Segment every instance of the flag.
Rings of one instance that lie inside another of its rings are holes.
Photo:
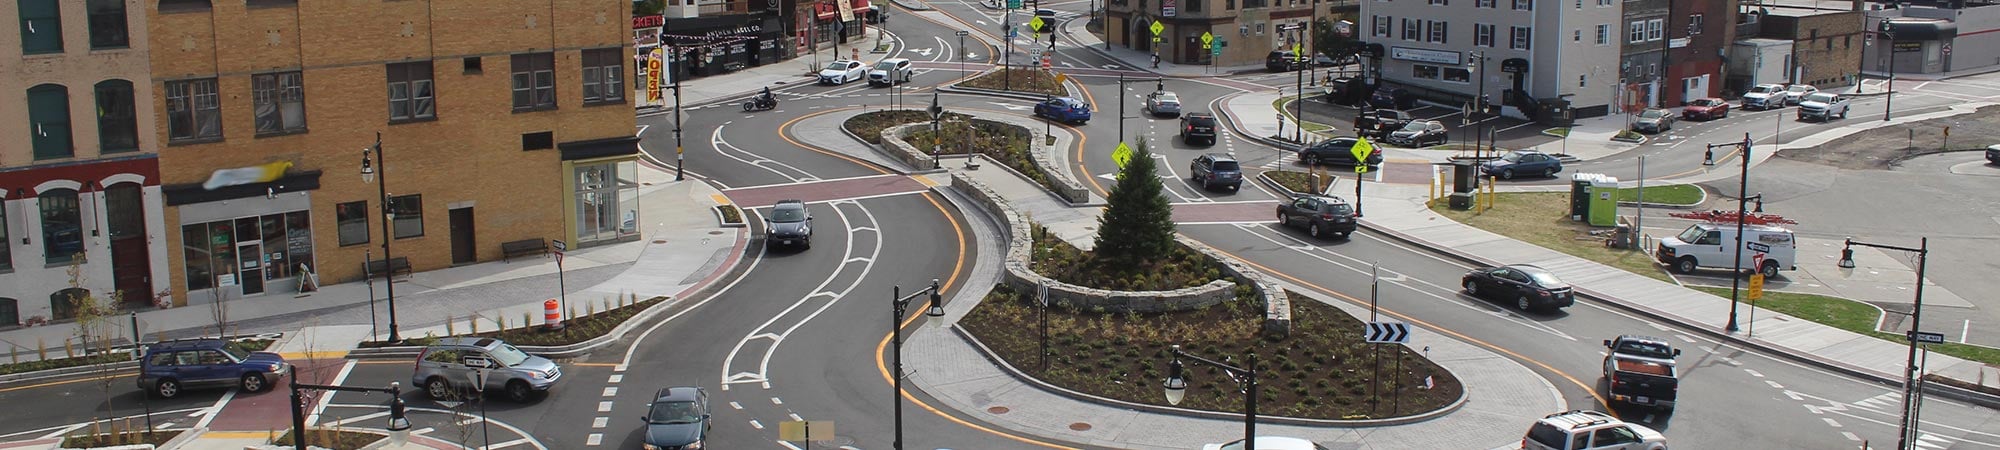
[[[217,170],[212,173],[210,178],[202,184],[203,188],[207,190],[213,190],[225,187],[274,181],[282,176],[294,164],[288,161],[282,161],[256,166]]]

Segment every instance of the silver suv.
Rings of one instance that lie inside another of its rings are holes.
[[[431,398],[439,400],[456,399],[466,392],[501,391],[510,401],[525,402],[547,393],[562,376],[559,367],[550,360],[528,354],[498,339],[488,338],[455,337],[440,339],[425,349],[418,359],[412,378],[412,385],[422,386]],[[484,372],[484,383],[475,387],[478,372]]]
[[[1658,432],[1642,425],[1627,423],[1602,412],[1578,410],[1547,415],[1530,427],[1520,445],[1523,450],[1667,450],[1666,438]]]

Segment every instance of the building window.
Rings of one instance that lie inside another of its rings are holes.
[[[219,105],[219,97],[215,78],[193,80],[171,81],[165,83],[170,140],[179,141],[222,138]]]
[[[1532,35],[1530,27],[1518,27],[1510,27],[1510,37],[1511,35],[1510,49],[1527,50],[1531,50],[1531,39]]]
[[[1232,11],[1236,9],[1236,0],[1226,0],[1225,8]]]
[[[1413,75],[1415,78],[1436,80],[1441,78],[1439,66],[1424,64],[1413,64]]]
[[[43,251],[46,263],[53,265],[70,262],[84,252],[82,225],[79,206],[79,197],[77,191],[69,189],[53,189],[42,193],[37,197],[40,209]]]
[[[1475,24],[1475,45],[1483,47],[1492,47],[1494,43],[1495,25],[1489,24]]]
[[[553,53],[536,53],[530,54],[512,55],[512,76],[513,109],[518,110],[529,110],[550,109],[556,107],[553,67]]]
[[[1429,34],[1429,42],[1438,43],[1445,43],[1448,35],[1447,30],[1448,23],[1443,21],[1428,21]]]
[[[1578,30],[1573,30],[1573,42],[1581,42],[1581,29],[1576,29]]]
[[[1646,41],[1652,41],[1659,40],[1663,38],[1664,22],[1662,19],[1648,20],[1646,26]]]
[[[96,105],[100,153],[117,153],[138,150],[135,109],[132,82],[116,79],[99,82],[94,88]]]
[[[1645,41],[1645,26],[1644,21],[1634,21],[1629,24],[1628,39],[1628,43],[1637,43]]]
[[[1580,10],[1583,8],[1583,0],[1575,0],[1574,7],[1575,9]]]
[[[1442,6],[1448,6],[1448,0],[1428,0],[1429,5]]]
[[[1374,16],[1374,35],[1381,37],[1389,37],[1393,36],[1392,26],[1393,18],[1386,16]]]
[[[1578,75],[1578,87],[1586,87],[1587,83],[1587,75]]]
[[[11,223],[7,219],[7,208],[0,204],[0,272],[7,272],[12,270],[11,248],[13,244],[9,237],[8,229],[7,225]],[[8,322],[0,322],[0,325],[10,324]]]
[[[539,132],[523,133],[521,138],[523,151],[543,150],[554,148],[554,140],[552,131],[543,131]]]
[[[338,244],[343,247],[348,246],[366,244],[372,239],[369,230],[369,215],[366,201],[351,202],[336,204],[336,223],[338,239]]]
[[[31,87],[27,92],[31,140],[35,160],[67,158],[74,156],[73,142],[71,138],[67,87],[50,83]]]
[[[625,72],[624,59],[621,48],[608,48],[604,49],[587,49],[582,52],[582,70],[584,103],[587,105],[623,103],[625,89],[622,76]]]
[[[1402,35],[1402,39],[1414,41],[1420,39],[1420,21],[1409,19],[1402,19],[1402,24],[1404,29]]]
[[[387,64],[387,81],[389,104],[389,117],[392,122],[435,118],[433,67],[430,61]],[[477,61],[477,58],[467,58],[466,61]]]
[[[1479,8],[1497,8],[1497,0],[1476,0],[1475,6]]]
[[[1597,0],[1597,6],[1602,7],[1606,7],[1614,5],[1614,0]]]
[[[1207,2],[1203,1],[1194,1],[1186,4],[1187,10],[1189,12],[1201,12],[1203,9],[1203,5]]]
[[[285,286],[289,284],[276,281],[295,275],[313,261],[313,244],[310,214],[306,211],[287,212],[182,225],[185,281],[189,291],[220,287],[239,286],[245,295],[264,292],[266,286]]]
[[[63,52],[62,29],[58,0],[17,0],[22,40],[22,53],[28,55]]]
[[[614,239],[637,235],[638,214],[636,168],[635,161],[620,161],[575,166],[573,174],[576,194],[575,203],[578,239],[585,242]]]
[[[1704,23],[1704,14],[1698,13],[1689,15],[1689,19],[1690,29],[1694,31],[1694,34],[1699,34],[1703,27]]]
[[[87,7],[91,47],[95,49],[122,48],[129,46],[129,35],[124,0],[88,0]]]
[[[1447,82],[1460,83],[1469,83],[1471,72],[1469,69],[1463,67],[1447,66],[1442,69],[1443,80]]]
[[[1608,45],[1608,37],[1611,30],[1611,24],[1598,24],[1596,28],[1595,45]]]
[[[306,128],[303,88],[302,83],[302,72],[293,72],[258,74],[252,75],[256,133],[260,135],[304,132]]]
[[[1517,10],[1531,11],[1533,3],[1532,0],[1513,0],[1512,5],[1512,9]]]
[[[419,237],[424,235],[423,222],[423,208],[421,194],[389,197],[389,203],[392,216],[392,226],[395,238],[401,239]]]

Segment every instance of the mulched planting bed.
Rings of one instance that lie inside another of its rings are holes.
[[[1285,340],[1269,340],[1259,334],[1264,313],[1260,304],[1242,299],[1196,310],[1157,314],[1106,314],[1055,307],[1047,310],[1050,352],[1048,367],[1040,365],[1038,307],[1031,294],[1016,293],[1001,284],[958,324],[1009,364],[1032,377],[1074,391],[1131,402],[1166,406],[1162,388],[1171,358],[1169,346],[1177,343],[1192,354],[1241,366],[1247,351],[1259,354],[1260,414],[1319,419],[1359,419],[1404,416],[1438,409],[1459,398],[1463,388],[1455,377],[1420,355],[1400,345],[1380,345],[1382,385],[1379,404],[1371,407],[1371,380],[1375,380],[1373,348],[1362,339],[1362,323],[1341,310],[1288,291],[1293,309],[1293,329]],[[1189,386],[1181,408],[1240,413],[1244,403],[1241,387],[1216,368],[1185,361]],[[1423,388],[1425,377],[1431,377],[1432,388]],[[1402,360],[1402,372],[1395,371],[1397,357]]]
[[[114,434],[107,433],[103,434],[66,436],[61,443],[61,448],[90,448],[140,444],[150,444],[156,447],[165,443],[180,434],[182,430],[168,430],[149,432],[125,432]]]
[[[306,443],[310,446],[335,450],[348,450],[359,449],[368,445],[387,438],[387,436],[379,434],[345,431],[310,429],[307,433]],[[273,440],[273,445],[288,446],[293,445],[293,433],[288,430],[281,436]]]
[[[1055,74],[1049,71],[1037,68],[1011,68],[1004,71],[996,70],[959,83],[959,86],[1057,96],[1068,96],[1068,91],[1055,81]]]
[[[537,319],[532,326],[511,328],[501,331],[491,331],[476,333],[461,333],[457,336],[496,337],[512,345],[551,346],[569,345],[583,342],[606,334],[641,311],[670,297],[660,296],[563,322],[565,327],[557,331],[545,331]],[[429,345],[437,340],[439,336],[425,336],[417,338],[407,338],[402,345],[420,346]],[[363,349],[389,346],[387,342],[369,341],[359,344]],[[571,303],[572,307],[582,307],[586,303]]]
[[[1033,235],[1035,262],[1030,266],[1035,272],[1072,285],[1104,289],[1143,291],[1161,291],[1200,286],[1226,276],[1215,259],[1178,244],[1171,256],[1133,263],[1121,263],[1099,260],[1092,253],[1083,251],[1049,232],[1037,224],[1030,227]],[[1237,279],[1231,279],[1238,284],[1238,298],[1254,301],[1254,292],[1247,282]]]
[[[882,130],[895,126],[903,124],[932,121],[928,112],[913,110],[887,110],[885,111],[875,111],[859,114],[846,120],[843,125],[849,132],[872,144],[881,145],[880,138]],[[966,115],[947,111],[941,120],[947,121],[968,119]]]

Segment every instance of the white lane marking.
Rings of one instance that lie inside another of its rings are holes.
[[[418,429],[411,432],[411,434],[416,435],[422,435],[430,433],[436,431],[434,427],[426,427],[424,428]]]
[[[761,430],[765,427],[757,420],[749,420],[750,425],[755,429]]]
[[[207,428],[210,422],[214,420],[222,408],[232,399],[239,389],[230,389],[210,407],[206,411],[205,415],[190,428],[200,429]]]
[[[613,401],[600,401],[597,408],[597,412],[611,412],[613,408]]]
[[[794,421],[805,421],[802,417],[795,413],[788,413],[788,416]]]
[[[1858,442],[1862,441],[1862,438],[1851,432],[1843,431],[1840,433],[1851,441]]]
[[[728,373],[734,366],[733,362],[749,341],[758,335],[775,336],[764,350],[757,366],[755,382],[764,383],[766,390],[769,386],[771,361],[787,336],[825,312],[857,288],[873,269],[873,262],[880,256],[884,240],[878,236],[866,251],[867,262],[861,264],[860,272],[848,284],[810,313],[799,319],[781,331],[774,333],[767,332],[746,336],[739,341],[726,358],[722,373],[725,384],[751,382],[747,380],[738,381],[738,377]],[[843,262],[841,266],[830,272],[819,285],[809,290],[815,294],[802,297],[752,330],[752,334],[765,330],[808,303],[821,292],[837,292],[828,289],[843,273],[849,263]],[[844,247],[844,262],[853,259],[859,250],[854,240],[855,232],[850,231]],[[880,223],[870,210],[857,202],[844,202],[853,204],[871,227]],[[852,225],[855,221],[836,201],[833,206],[840,223]]]
[[[1761,378],[1765,376],[1765,375],[1756,370],[1752,369],[1745,368],[1744,371],[1753,376]]]
[[[1693,338],[1686,335],[1676,334],[1676,338],[1677,337],[1688,343],[1693,343],[1698,342]]]
[[[1837,421],[1832,418],[1828,417],[1822,417],[1822,419],[1825,423],[1831,427],[1839,428],[1843,426]]]
[[[771,397],[770,399],[773,405],[783,406],[783,401],[778,397]]]
[[[1766,379],[1765,382],[1772,387],[1776,389],[1784,389],[1784,386],[1774,381]]]
[[[603,433],[593,433],[588,435],[586,442],[586,446],[598,446],[602,443]]]
[[[387,416],[389,414],[386,410],[379,412],[371,413],[358,416],[345,418],[328,423],[327,426],[338,427],[353,423],[362,422],[381,417]]]
[[[608,424],[608,417],[595,417],[592,422],[592,428],[597,429],[605,428]]]
[[[743,408],[740,404],[740,403],[733,401],[732,401],[728,403],[732,408],[733,409],[738,410],[742,410]]]
[[[608,377],[607,383],[611,383],[614,384],[622,382],[623,374],[615,374]]]
[[[1797,392],[1787,390],[1782,393],[1789,398],[1795,401],[1802,401],[1803,399]]]
[[[494,444],[486,448],[486,450],[500,449],[532,442],[528,439],[524,438],[522,439],[517,439],[500,443]]]
[[[457,421],[456,425],[461,427],[481,422],[483,418],[475,416],[474,417],[470,417]]]
[[[617,393],[619,388],[615,387],[605,387],[602,391],[602,397],[614,397]]]
[[[726,122],[713,129],[710,142],[718,154],[741,163],[762,169],[794,182],[806,181],[810,177],[808,172],[784,162],[766,158],[753,152],[747,151],[733,145],[723,138],[723,131],[730,122]],[[781,167],[806,176],[794,176],[771,166]],[[733,152],[750,156],[749,158],[741,157],[731,153]]]

